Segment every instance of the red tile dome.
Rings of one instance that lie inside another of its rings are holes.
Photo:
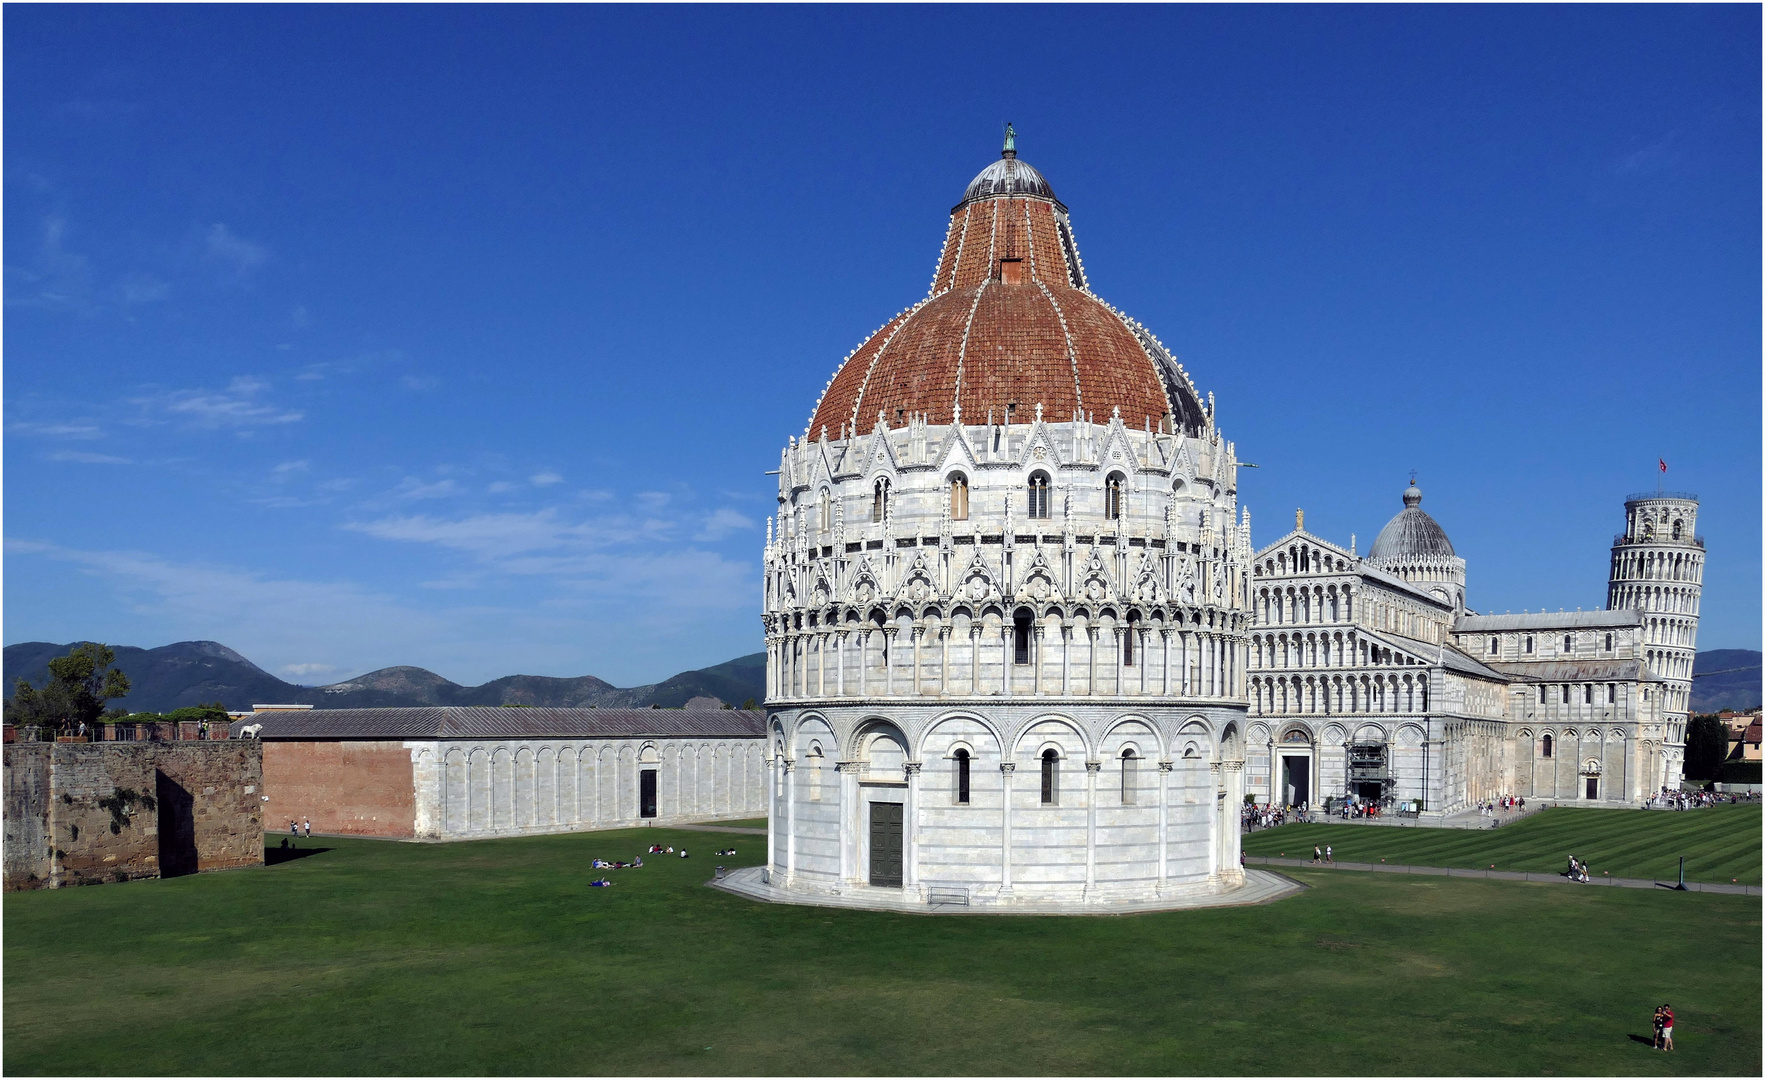
[[[936,425],[953,423],[959,412],[965,423],[1031,421],[1039,404],[1047,421],[1067,422],[1079,413],[1103,422],[1118,409],[1125,423],[1198,433],[1206,422],[1203,405],[1191,381],[1151,332],[1091,294],[1066,211],[1043,176],[1009,150],[970,183],[952,216],[929,297],[889,321],[848,357],[825,391],[810,421],[809,437],[839,438],[871,430],[880,415],[893,427],[915,414]]]

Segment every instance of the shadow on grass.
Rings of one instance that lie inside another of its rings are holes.
[[[310,847],[306,848],[292,847],[265,847],[265,866],[272,866],[323,853],[333,849],[322,847]]]
[[[1629,1034],[1628,1037],[1632,1041],[1648,1045],[1652,1048],[1656,1045],[1654,1037],[1635,1034]]]

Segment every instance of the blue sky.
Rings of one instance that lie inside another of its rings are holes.
[[[1097,292],[1154,328],[1218,401],[1222,426],[1257,470],[1242,482],[1259,543],[1280,536],[1303,506],[1312,532],[1368,546],[1413,470],[1469,568],[1470,604],[1482,610],[1598,607],[1625,493],[1667,482],[1701,494],[1709,557],[1700,647],[1760,645],[1760,10],[1756,7],[1101,8],[71,7],[5,8],[5,642],[91,638],[141,646],[212,637],[295,682],[325,683],[387,664],[419,664],[466,683],[517,672],[643,682],[759,649],[759,552],[780,445],[800,430],[839,358],[927,287],[950,205],[996,153],[1002,120],[1067,204]]]

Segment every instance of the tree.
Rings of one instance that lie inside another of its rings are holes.
[[[49,681],[41,688],[32,687],[26,679],[18,680],[14,697],[4,704],[6,722],[47,728],[57,732],[76,732],[81,725],[96,723],[104,713],[106,701],[125,696],[131,688],[127,675],[111,666],[115,660],[114,651],[104,644],[87,642],[75,647],[69,654],[48,661]]]
[[[1716,779],[1727,756],[1729,747],[1727,729],[1717,717],[1712,715],[1699,715],[1692,718],[1687,728],[1684,764],[1684,775],[1690,780],[1707,781]]]
[[[741,708],[745,711],[752,711],[756,710],[757,706],[755,698],[749,697],[744,702]]]

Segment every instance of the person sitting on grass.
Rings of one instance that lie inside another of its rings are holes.
[[[679,856],[682,860],[688,858],[687,852],[683,847],[679,852]]]

